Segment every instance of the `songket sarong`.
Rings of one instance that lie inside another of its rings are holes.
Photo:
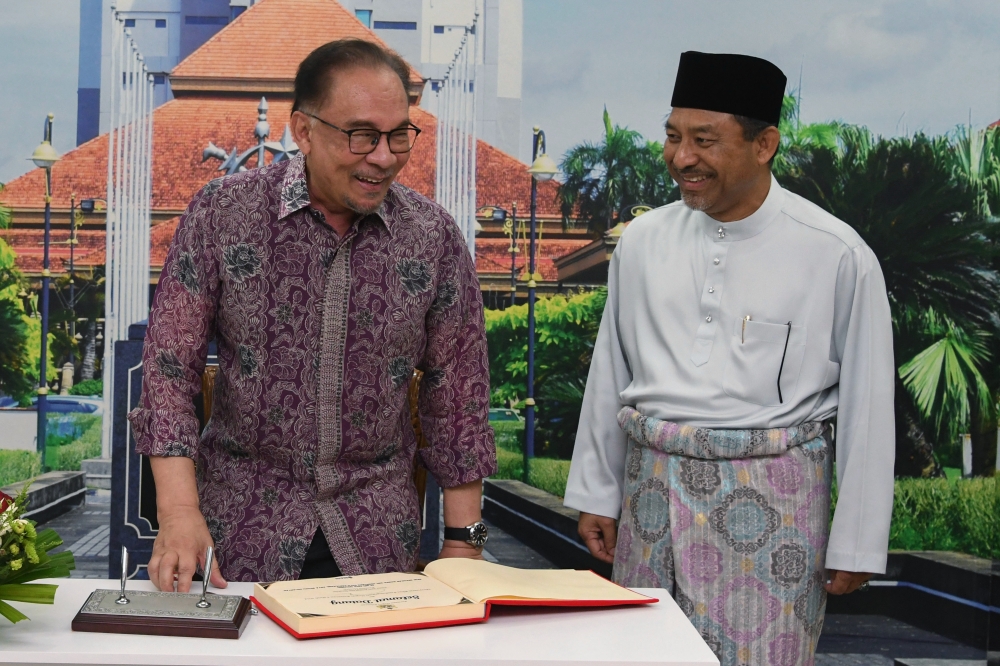
[[[811,665],[824,618],[826,602],[824,561],[830,521],[831,431],[827,424],[812,422],[789,428],[758,430],[732,430],[695,428],[644,416],[629,406],[619,412],[618,422],[628,437],[624,499],[614,563],[614,581],[629,587],[660,587],[668,590],[724,665],[779,666]]]

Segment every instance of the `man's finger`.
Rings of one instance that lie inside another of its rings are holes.
[[[193,577],[197,568],[197,558],[189,553],[187,554],[181,554],[177,569],[177,591],[180,593],[189,593]]]
[[[228,584],[221,574],[217,561],[214,557],[210,579],[210,583],[217,588],[226,588]]]
[[[613,561],[616,548],[617,536],[617,531],[615,523],[612,519],[607,521],[600,521],[599,526],[602,533],[604,546],[606,551]]]
[[[590,532],[583,538],[590,552],[595,558],[608,563],[612,563],[614,558],[607,551],[603,540],[599,533]]]
[[[160,564],[162,558],[160,554],[154,553],[151,557],[150,561],[147,567],[147,571],[150,580],[158,589],[163,590],[159,586],[159,577],[158,579]]]
[[[177,566],[177,553],[173,551],[169,551],[160,558],[156,581],[154,581],[160,591],[174,592],[174,576]]]

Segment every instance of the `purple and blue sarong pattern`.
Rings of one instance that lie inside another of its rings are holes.
[[[792,666],[812,665],[826,605],[824,557],[829,528],[831,464],[829,427],[816,421],[789,428],[758,430],[732,430],[697,428],[648,417],[627,406],[618,413],[618,422],[628,437],[624,498],[614,565],[614,581],[630,587],[666,587],[725,666],[746,665]]]

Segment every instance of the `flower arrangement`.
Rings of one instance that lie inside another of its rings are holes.
[[[57,585],[29,583],[34,580],[45,578],[67,577],[75,565],[72,553],[68,551],[49,556],[48,551],[62,544],[61,539],[53,529],[36,530],[35,522],[22,517],[25,511],[28,483],[14,499],[0,491],[0,614],[13,624],[29,618],[6,601],[29,603],[53,604]]]

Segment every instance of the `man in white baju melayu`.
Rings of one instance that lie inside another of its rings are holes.
[[[666,587],[725,664],[811,664],[825,613],[826,595],[851,592],[885,569],[893,487],[894,439],[892,330],[884,281],[877,259],[853,229],[811,203],[781,188],[769,172],[779,141],[778,123],[786,79],[774,64],[747,56],[683,53],[666,128],[665,162],[684,199],[635,218],[620,238],[609,267],[608,298],[593,356],[564,504],[581,511],[579,530],[594,557],[614,563],[614,579],[624,585]],[[830,527],[830,490],[834,457],[839,501]]]

